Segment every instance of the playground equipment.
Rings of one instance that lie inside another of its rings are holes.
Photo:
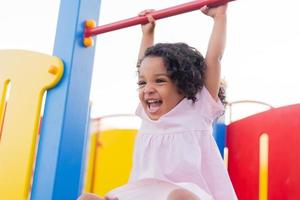
[[[228,165],[228,170],[236,192],[239,199],[271,199],[290,199],[295,200],[300,198],[300,191],[296,188],[300,188],[300,173],[298,172],[300,167],[300,150],[299,146],[300,138],[299,134],[300,126],[300,104],[296,104],[279,108],[273,109],[230,123],[227,128],[227,146],[229,150]]]
[[[26,190],[27,186],[31,184],[31,176],[26,176],[26,182],[11,184],[11,188],[1,187],[7,183],[8,176],[18,176],[12,168],[10,171],[0,171],[0,199],[6,199],[21,200],[30,198],[31,199],[48,200],[53,199],[57,200],[64,199],[76,199],[82,191],[82,179],[84,167],[85,153],[85,146],[87,134],[89,117],[89,96],[93,62],[94,52],[95,48],[84,48],[81,42],[83,33],[83,24],[86,19],[93,19],[98,20],[100,1],[84,0],[76,0],[74,1],[61,1],[54,48],[53,55],[61,59],[64,65],[64,72],[61,80],[53,89],[48,91],[44,109],[44,114],[40,134],[38,147],[34,145],[31,141],[23,141],[18,139],[20,145],[29,145],[33,149],[37,149],[34,172],[30,194]],[[7,114],[11,108],[8,102],[4,118],[0,144],[1,158],[1,167],[3,162],[13,162],[15,166],[19,165],[21,155],[12,158],[15,153],[15,141],[9,140],[6,145],[14,148],[7,152],[3,145],[7,137],[11,137],[5,132]],[[6,77],[0,79],[1,81],[1,108],[0,112],[2,117],[4,112],[3,94]],[[30,75],[21,77],[29,82],[34,80],[33,76],[43,76],[40,71],[36,71]],[[23,134],[33,135],[33,132],[23,130],[20,132],[14,131],[8,134]],[[1,71],[0,76],[4,76],[2,69],[10,66],[3,63],[1,58]],[[28,121],[28,117],[22,116],[23,123],[29,123],[31,126],[33,122]],[[33,166],[26,166],[25,171],[33,170]],[[29,68],[25,63],[19,63],[25,69]],[[13,161],[8,161],[4,160],[3,154],[7,154],[5,158],[9,158]],[[14,89],[15,85],[12,80],[11,89],[11,93]],[[18,56],[13,54],[13,60],[17,60]],[[36,62],[35,57],[31,57],[32,62]],[[21,105],[30,108],[31,104]],[[33,106],[30,111],[36,113]],[[11,95],[9,101],[14,99]],[[15,123],[15,128],[20,124]],[[35,84],[31,87],[36,88]],[[29,153],[36,153],[32,151]]]
[[[249,100],[241,100],[237,101],[229,102],[226,106],[226,110],[228,118],[228,122],[231,123],[233,121],[238,120],[233,118],[233,109],[235,106],[242,105],[255,105],[260,107],[259,112],[261,112],[270,109],[274,108],[273,106],[267,103],[259,101]],[[239,118],[245,118],[243,117],[249,116],[249,112],[247,116],[247,114]],[[257,113],[259,111],[257,110],[253,111]]]
[[[63,72],[63,66],[62,62],[59,58],[27,51],[13,50],[8,50],[4,51],[0,51],[0,79],[1,85],[0,92],[1,96],[0,109],[0,127],[2,127],[0,138],[0,199],[20,199],[28,196],[30,186],[30,182],[33,162],[35,153],[37,135],[39,128],[42,100],[45,90],[50,88],[56,85],[62,76]],[[8,87],[10,83],[10,90],[8,96]],[[31,76],[37,74],[40,76]],[[8,99],[6,104],[6,97]]]
[[[234,1],[232,0],[197,0],[199,1],[194,1],[182,4],[164,9],[155,11],[151,13],[151,16],[156,20],[165,18],[184,13],[192,11],[197,10],[207,5],[207,6],[212,7],[223,4],[227,2]],[[88,21],[87,25],[84,32],[84,37],[89,37],[108,32],[137,25],[141,24],[145,24],[149,22],[146,16],[137,16],[135,17],[134,17],[123,20],[109,24],[104,25],[96,27],[95,26],[91,21]]]
[[[149,21],[148,20],[146,16],[138,16],[134,17],[123,20],[108,24],[96,27],[96,24],[94,20],[87,20],[85,23],[85,28],[84,33],[83,44],[87,47],[92,46],[93,43],[92,36],[124,28],[141,24],[145,24]],[[164,9],[155,11],[151,13],[151,14],[155,20],[156,18],[156,20],[165,18],[184,13],[196,10],[201,8],[206,5],[212,7],[223,4],[227,2],[234,1],[232,0],[197,0],[188,3],[182,4]]]
[[[104,131],[95,133],[94,132],[92,140],[95,146],[93,150],[94,158],[93,165],[89,165],[94,168],[90,170],[94,172],[91,177],[90,175],[91,180],[86,184],[86,191],[88,192],[92,191],[102,196],[112,189],[118,187],[127,183],[129,176],[129,172],[131,168],[132,164],[132,159],[130,159],[133,153],[133,145],[137,129],[112,129]]]
[[[95,47],[85,48],[82,41],[84,37],[89,38],[88,30],[92,31],[95,24],[84,23],[89,19],[98,20],[100,1],[84,0],[71,1],[61,1],[56,37],[53,54],[55,58],[27,51],[4,51],[0,52],[1,57],[0,62],[0,91],[1,95],[0,110],[0,125],[1,129],[0,140],[0,199],[9,199],[20,200],[29,198],[33,200],[68,199],[76,199],[82,191],[84,165],[89,117],[89,96]],[[294,152],[291,156],[286,149],[284,154],[277,154],[289,160],[286,162],[283,185],[278,185],[276,181],[282,181],[283,179],[272,179],[264,171],[277,163],[272,161],[271,157],[262,163],[269,163],[268,167],[264,166],[261,178],[264,182],[262,187],[261,199],[267,199],[267,194],[272,197],[270,192],[275,191],[282,192],[281,197],[287,197],[291,199],[299,199],[299,193],[295,192],[300,181],[296,172],[299,167],[299,149],[295,143],[300,139],[294,131],[299,128],[298,118],[292,120],[291,133],[291,138],[284,147],[284,149],[292,147]],[[237,175],[233,180],[234,184],[241,199],[256,199],[256,197],[243,195],[249,186],[236,179]],[[43,94],[46,89],[53,87],[57,82],[56,86],[47,92],[42,126],[39,127],[39,116]],[[230,150],[234,147],[235,140],[231,140],[229,147],[229,163],[239,162],[239,157],[230,160],[230,155],[239,150]],[[213,5],[226,2],[221,0],[199,0],[198,2],[203,5]],[[299,106],[295,106],[282,117],[299,115]],[[37,131],[40,127],[39,145],[36,145]],[[7,96],[9,81],[10,83],[10,95],[5,105]],[[34,173],[30,192],[31,175],[34,168]],[[265,189],[269,184],[270,188],[275,185],[277,189]],[[233,167],[229,165],[230,173],[234,173]],[[35,167],[32,165],[36,150]],[[12,66],[17,69],[11,71],[7,69]],[[22,121],[17,115],[21,111],[22,115]],[[30,88],[34,89],[28,93],[23,92]],[[25,57],[27,61],[16,63]],[[16,111],[12,105],[20,106]],[[200,7],[185,10],[184,13]],[[176,10],[173,14],[179,14],[179,10]],[[273,175],[279,171],[268,173]],[[32,73],[38,78],[33,79]],[[272,143],[270,135],[270,150]],[[258,195],[255,189],[253,195]],[[19,126],[25,128],[15,129]],[[235,135],[230,137],[241,137]],[[243,147],[248,146],[243,143]],[[244,184],[247,188],[243,188]]]
[[[91,192],[104,196],[109,191],[114,188],[125,184],[128,182],[129,174],[132,164],[132,157],[135,138],[139,124],[128,124],[128,122],[136,121],[137,116],[131,115],[114,115],[93,119],[91,121],[91,137],[89,155],[86,178],[86,183],[84,188],[85,192]]]

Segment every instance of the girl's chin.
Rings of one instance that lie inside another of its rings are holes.
[[[158,120],[161,116],[161,115],[147,112],[148,117],[152,120]]]

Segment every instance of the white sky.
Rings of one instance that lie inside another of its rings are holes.
[[[299,22],[300,16],[299,7],[300,3],[296,0],[238,0],[231,3],[228,9],[228,35],[226,51],[224,56],[222,76],[228,83],[227,95],[228,101],[246,100],[254,100],[266,102],[276,107],[300,102],[300,86],[299,82],[300,66],[300,27]],[[138,102],[136,87],[136,81],[135,66],[140,38],[140,27],[138,26],[104,34],[97,37],[96,53],[91,93],[91,99],[93,103],[92,118],[110,114],[133,113]],[[27,49],[52,55],[59,4],[59,0],[0,0],[0,49]],[[212,24],[212,20],[198,11],[192,12],[157,21],[156,42],[185,42],[197,48],[205,55],[205,52]],[[190,1],[188,0],[102,0],[99,25],[135,16],[140,11],[147,8],[160,9]]]

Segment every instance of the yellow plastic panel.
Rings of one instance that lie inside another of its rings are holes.
[[[45,90],[55,86],[61,78],[63,73],[63,63],[59,58],[34,52],[18,50],[0,50],[0,92],[1,96],[0,109],[0,125],[3,125],[0,141],[0,199],[15,200],[19,200],[28,199],[28,195],[30,186],[35,148],[39,125],[42,100]],[[5,113],[4,112],[7,86],[10,82],[10,91]]]
[[[127,183],[130,173],[132,165],[133,150],[135,137],[138,130],[132,129],[116,129],[114,130],[108,130],[100,132],[99,134],[96,151],[96,154],[94,154],[95,159],[94,166],[94,173],[93,180],[89,180],[92,184],[92,191],[88,192],[93,192],[101,196],[103,196],[109,191],[117,187]],[[90,167],[89,170],[93,170]]]

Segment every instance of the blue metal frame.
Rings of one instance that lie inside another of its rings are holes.
[[[91,19],[98,21],[101,0],[79,0],[67,1],[61,0],[56,37],[53,55],[59,57],[63,60],[65,69],[63,77],[60,83],[53,89],[48,92],[46,101],[43,121],[42,125],[33,184],[31,196],[31,200],[75,200],[81,192],[82,188],[82,183],[85,148],[87,129],[87,120],[89,113],[89,99],[95,48],[93,47],[87,48],[83,47],[82,41],[85,19]]]
[[[214,122],[213,129],[213,136],[216,142],[222,157],[224,158],[224,149],[226,145],[226,132],[227,126],[222,122],[216,122],[215,124]]]

